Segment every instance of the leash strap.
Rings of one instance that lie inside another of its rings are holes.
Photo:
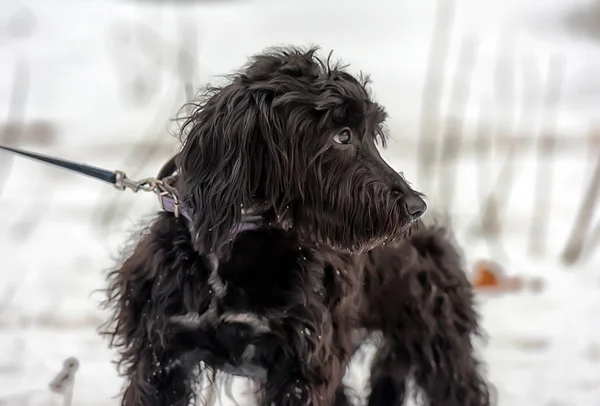
[[[168,182],[174,178],[176,170],[175,156],[170,159],[161,169],[157,178],[151,177],[138,180],[131,180],[124,171],[118,170],[113,171],[67,160],[52,157],[40,154],[0,145],[0,150],[7,151],[37,161],[42,162],[105,182],[111,184],[119,190],[123,191],[128,189],[134,192],[143,191],[153,192],[158,195],[160,204],[163,209],[168,212],[172,212],[176,217],[182,216],[191,221],[190,212],[181,208],[176,189]]]
[[[141,190],[155,193],[158,197],[160,206],[164,211],[173,213],[176,218],[183,217],[188,221],[192,220],[192,213],[186,208],[182,207],[176,188],[173,184],[177,174],[176,155],[169,159],[160,170],[157,177],[151,177],[138,180],[131,180],[124,171],[118,170],[112,171],[88,165],[13,148],[0,145],[0,149],[38,161],[42,162],[112,184],[117,189],[123,191],[128,189],[136,193]],[[242,210],[242,221],[231,230],[233,235],[260,227],[262,217],[255,212]]]
[[[38,161],[46,163],[72,171],[109,183],[114,185],[117,181],[117,171],[111,171],[96,167],[84,164],[60,159],[40,154],[34,153],[14,148],[12,148],[0,145],[0,149]]]

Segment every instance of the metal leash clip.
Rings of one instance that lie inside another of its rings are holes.
[[[153,177],[146,178],[139,180],[133,180],[127,177],[127,174],[123,171],[119,170],[115,170],[114,173],[116,178],[115,179],[114,187],[122,191],[129,189],[136,193],[140,190],[145,191],[155,192],[158,185],[162,183],[162,181]]]
[[[132,190],[135,194],[139,191],[153,192],[158,196],[160,204],[163,210],[172,212],[177,219],[180,215],[180,204],[176,190],[169,182],[175,178],[172,175],[163,179],[158,179],[154,177],[145,178],[140,180],[133,180],[127,177],[127,174],[123,171],[119,170],[115,170],[114,173],[116,177],[114,185],[116,189],[123,191],[127,189]]]
[[[174,186],[169,183],[175,180],[175,176],[170,176],[158,181],[161,182],[156,185],[156,192],[159,198],[159,202],[163,210],[172,212],[177,219],[181,214],[189,220],[191,220],[189,216],[185,211],[181,213],[180,206],[180,201],[178,197],[177,191]]]

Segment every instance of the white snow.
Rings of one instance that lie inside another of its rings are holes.
[[[23,133],[9,144],[103,167],[124,169],[132,177],[152,176],[177,147],[175,139],[176,126],[169,121],[186,99],[180,74],[198,85],[239,67],[248,56],[268,46],[293,43],[301,45],[317,44],[372,76],[375,97],[390,110],[389,128],[395,139],[383,155],[431,199],[432,212],[443,203],[435,200],[436,186],[417,182],[415,157],[423,87],[436,9],[436,1],[381,0],[377,2],[350,0],[248,0],[170,4],[159,1],[89,1],[0,0],[0,124],[22,116],[26,123],[49,121],[55,126],[55,140],[43,140]],[[531,150],[522,151],[515,165],[517,179],[503,210],[508,219],[500,246],[491,247],[470,232],[479,210],[474,161],[468,154],[458,163],[459,181],[452,210],[454,228],[470,263],[487,255],[499,260],[510,274],[542,277],[546,288],[540,294],[526,293],[480,297],[480,308],[489,341],[481,350],[501,406],[587,406],[600,404],[600,294],[599,255],[592,255],[575,267],[562,266],[560,256],[598,154],[584,139],[600,112],[600,49],[594,38],[567,28],[568,16],[578,12],[594,16],[585,0],[457,0],[448,59],[441,69],[446,77],[441,107],[444,117],[454,113],[449,97],[463,40],[475,40],[476,59],[466,113],[465,137],[475,138],[480,113],[492,124],[504,116],[503,136],[535,137],[544,119],[536,89],[544,86],[550,59],[557,58],[565,63],[563,94],[555,115],[556,130],[566,141],[555,159],[545,255],[533,258],[526,251],[536,167]],[[74,355],[80,360],[73,405],[100,406],[115,405],[122,382],[110,361],[115,357],[95,331],[107,315],[98,309],[105,270],[112,266],[124,241],[159,208],[153,195],[122,193],[94,181],[0,153],[0,176],[7,177],[0,204],[0,405],[60,405],[61,397],[48,391],[48,383],[61,368],[63,360]],[[13,82],[25,80],[29,88],[23,111],[10,108]],[[495,79],[498,58],[515,62],[515,94],[511,95],[510,78]],[[500,150],[489,162],[492,177],[484,186],[491,189],[505,158]],[[505,122],[517,122],[521,109],[532,116],[524,134]],[[197,66],[177,66],[178,50],[182,36],[189,53],[179,57]],[[352,370],[355,380],[364,381],[367,370],[362,364]]]

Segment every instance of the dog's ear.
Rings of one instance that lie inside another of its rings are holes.
[[[184,125],[182,133],[185,138],[182,150],[178,156],[179,178],[177,186],[184,206],[192,212],[194,237],[198,249],[205,253],[217,251],[229,244],[231,230],[241,219],[241,208],[250,206],[257,197],[264,197],[264,185],[276,175],[263,170],[272,158],[272,139],[269,143],[263,142],[273,136],[272,121],[269,116],[269,105],[252,92],[238,83],[233,83],[221,89],[210,89],[204,100],[204,104],[198,105]]]

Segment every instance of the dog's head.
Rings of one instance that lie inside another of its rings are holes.
[[[426,209],[426,204],[401,176],[384,161],[377,148],[378,144],[385,146],[385,110],[371,99],[366,86],[367,80],[357,79],[342,69],[316,57],[316,49],[302,50],[286,47],[255,56],[241,72],[232,76],[229,84],[219,88],[211,88],[183,126],[184,144],[178,159],[180,174],[178,186],[184,203],[193,211],[195,232],[202,251],[211,251],[227,244],[230,239],[230,230],[240,221],[242,208],[254,206],[272,214],[272,220],[279,226],[294,229],[302,238],[343,250],[363,250],[403,234],[410,223],[419,218]]]

